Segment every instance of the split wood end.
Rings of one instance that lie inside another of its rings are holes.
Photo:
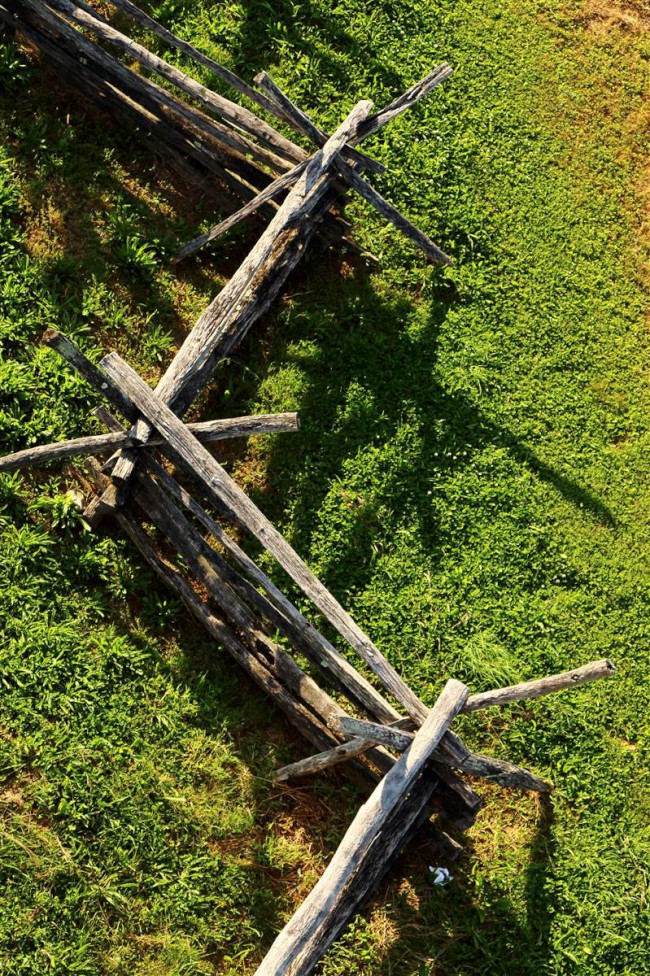
[[[59,331],[52,328],[48,328],[42,335],[41,340],[42,344],[52,347],[56,342],[58,342],[62,335]]]

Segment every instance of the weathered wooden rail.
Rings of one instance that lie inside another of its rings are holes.
[[[114,352],[94,364],[63,334],[51,330],[42,338],[108,402],[94,411],[109,432],[24,450],[0,460],[0,472],[85,456],[79,475],[91,496],[85,515],[95,527],[108,515],[123,529],[148,565],[181,600],[193,617],[234,658],[319,753],[277,771],[279,783],[339,766],[369,794],[319,883],[273,944],[257,976],[307,976],[386,871],[394,855],[433,813],[461,829],[471,824],[483,801],[463,775],[520,789],[548,792],[551,786],[531,771],[471,751],[450,727],[457,714],[564,690],[614,673],[609,661],[594,662],[561,675],[474,695],[451,679],[432,708],[420,700],[383,654],[204,445],[224,438],[297,431],[296,414],[268,415],[185,424],[182,417],[220,364],[267,311],[316,232],[352,245],[345,220],[331,205],[347,191],[357,192],[434,262],[447,263],[447,255],[377,192],[359,173],[382,168],[356,147],[432,91],[452,73],[447,64],[438,67],[383,109],[372,113],[372,102],[360,101],[331,136],[319,129],[264,72],[257,76],[255,88],[162,27],[128,0],[107,0],[112,7],[213,74],[314,144],[311,155],[252,111],[211,90],[132,39],[84,0],[0,0],[0,17],[72,78],[78,93],[141,125],[174,150],[181,165],[200,165],[244,205],[181,249],[178,259],[185,259],[250,215],[259,215],[269,223],[243,263],[199,318],[154,391]],[[368,669],[369,678],[274,583],[233,536],[233,528],[261,544]],[[104,50],[104,43],[177,90],[173,93]],[[448,857],[459,847],[438,822],[431,829]],[[279,645],[276,634],[282,635],[292,652]]]

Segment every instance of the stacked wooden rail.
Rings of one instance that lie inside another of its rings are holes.
[[[257,116],[189,79],[117,30],[90,5],[77,0],[0,0],[0,14],[48,55],[96,91],[119,109],[150,117],[152,131],[169,135],[183,158],[197,159],[188,146],[200,131],[202,148],[227,176],[223,182],[246,202],[238,211],[182,250],[185,258],[254,212],[270,217],[268,226],[233,277],[200,317],[154,391],[114,352],[94,364],[63,334],[49,330],[43,340],[78,372],[108,404],[94,411],[109,432],[28,449],[0,460],[0,472],[84,455],[89,458],[85,482],[92,497],[85,514],[93,525],[112,515],[147,562],[212,637],[225,648],[318,752],[277,772],[278,782],[317,773],[337,764],[370,795],[321,881],[273,946],[259,974],[307,974],[362,903],[402,845],[434,812],[444,817],[432,830],[449,857],[459,848],[443,827],[471,825],[482,799],[461,773],[517,788],[547,792],[551,787],[533,772],[471,751],[450,727],[455,714],[557,691],[612,674],[612,664],[603,660],[551,678],[472,696],[461,683],[450,681],[432,710],[420,700],[382,653],[204,445],[228,437],[291,432],[298,428],[296,415],[269,415],[185,424],[182,418],[217,368],[267,310],[337,196],[345,189],[359,193],[433,261],[446,262],[446,255],[371,187],[359,172],[379,168],[355,147],[437,87],[452,72],[443,64],[379,112],[367,101],[359,102],[330,137],[320,129],[262,72],[254,89],[164,29],[127,0],[110,0],[111,5],[212,72],[310,140],[316,148],[310,156]],[[306,616],[247,552],[239,536],[252,538],[273,557],[322,618],[361,660],[359,667]],[[207,114],[200,113],[103,51],[87,34],[111,45],[198,101]],[[348,231],[338,215],[329,213],[330,228],[342,235]]]

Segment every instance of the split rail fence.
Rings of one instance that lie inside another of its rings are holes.
[[[434,815],[430,829],[448,858],[461,849],[444,828],[470,826],[483,802],[465,775],[520,789],[548,793],[550,786],[533,772],[471,751],[450,727],[455,715],[564,690],[614,673],[610,661],[596,661],[559,675],[474,695],[458,681],[449,680],[432,709],[419,699],[383,654],[204,445],[224,438],[297,431],[296,414],[263,415],[185,424],[182,418],[217,368],[266,312],[315,234],[355,249],[341,211],[346,192],[357,192],[436,263],[449,261],[443,251],[376,191],[360,173],[382,171],[379,164],[356,147],[447,80],[452,71],[445,63],[377,112],[370,101],[360,101],[331,136],[324,132],[263,72],[253,87],[161,26],[128,0],[110,0],[105,4],[212,73],[256,106],[259,115],[201,84],[129,37],[83,0],[0,0],[0,19],[64,73],[79,94],[147,130],[183,165],[216,181],[216,195],[227,193],[242,206],[182,249],[177,259],[187,258],[249,216],[259,216],[268,224],[236,272],[199,318],[154,391],[113,351],[95,365],[63,334],[51,330],[42,338],[107,401],[94,412],[109,432],[28,449],[0,459],[0,472],[86,455],[86,484],[92,496],[85,513],[93,527],[109,515],[125,532],[144,559],[213,638],[224,647],[318,753],[278,770],[278,783],[312,775],[337,765],[369,794],[320,881],[274,943],[258,970],[259,976],[308,974],[365,900],[400,849]],[[363,662],[361,671],[290,599],[237,541],[240,534],[255,539],[279,564],[317,612]],[[270,115],[314,144],[310,154],[265,120]],[[105,49],[105,44],[139,66],[139,73]],[[278,644],[279,633],[293,652]]]

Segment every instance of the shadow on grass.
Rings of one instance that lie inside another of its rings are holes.
[[[253,76],[276,61],[279,49],[299,52],[299,56],[318,64],[319,76],[345,89],[349,77],[345,64],[346,59],[373,64],[374,81],[388,88],[400,89],[401,79],[398,73],[389,67],[369,38],[364,36],[363,42],[348,29],[346,16],[333,16],[308,0],[300,0],[298,12],[292,0],[277,0],[273,4],[262,0],[244,0],[236,12],[237,30],[228,32],[227,46],[232,69],[250,82]],[[190,17],[194,13],[195,5],[191,0],[182,0],[174,4],[174,17],[178,33],[182,35],[183,11]],[[322,34],[327,42],[320,43],[318,38]],[[337,55],[332,54],[328,49],[331,44]]]
[[[472,871],[472,863],[478,860],[472,835],[455,834],[465,849],[458,862],[450,863],[425,831],[417,834],[393,863],[373,894],[327,955],[323,970],[329,974],[371,972],[376,976],[444,976],[461,973],[476,976],[517,973],[523,976],[541,976],[548,968],[551,904],[547,883],[554,861],[553,814],[550,798],[540,797],[534,815],[529,808],[522,820],[535,816],[532,839],[520,841],[527,853],[523,880],[512,895]],[[214,849],[226,860],[235,859],[246,875],[251,897],[245,908],[253,928],[259,932],[259,947],[250,952],[250,973],[265,954],[285,920],[311,889],[302,876],[326,866],[364,798],[337,769],[294,786],[273,786],[271,779],[278,756],[294,758],[311,750],[273,710],[247,678],[233,674],[226,654],[211,649],[198,632],[184,643],[183,683],[194,695],[206,727],[227,727],[233,738],[233,752],[256,779],[254,828],[243,835],[232,835],[215,842]],[[429,865],[447,865],[455,878],[445,889],[432,886]],[[273,853],[277,841],[289,848],[293,843],[301,853],[292,864],[276,864]],[[230,948],[216,946],[208,954],[218,970]],[[497,820],[500,814],[498,788],[491,788],[488,801]],[[481,782],[473,783],[480,792]]]
[[[74,330],[81,318],[85,295],[92,281],[100,281],[132,309],[153,314],[156,324],[170,332],[177,343],[183,340],[187,327],[171,295],[169,259],[181,244],[193,236],[203,217],[220,219],[222,192],[205,180],[192,184],[162,157],[145,132],[117,124],[91,105],[78,101],[66,86],[61,87],[52,68],[30,55],[28,73],[14,90],[0,91],[0,102],[5,148],[20,176],[25,210],[30,219],[25,246],[40,266],[42,285],[61,316],[60,328]],[[233,248],[218,273],[209,263],[180,266],[173,276],[182,286],[208,293],[216,289],[218,276],[235,268],[246,247],[242,241],[241,252]],[[98,336],[112,338],[110,315],[100,315],[91,323]],[[140,245],[147,252],[142,260],[136,252]]]
[[[379,976],[411,976],[416,973],[428,976],[461,973],[474,976],[517,973],[523,976],[540,976],[545,972],[549,956],[550,907],[546,883],[553,864],[552,809],[549,799],[544,799],[538,808],[534,837],[528,846],[530,853],[523,884],[524,909],[484,879],[475,882],[468,868],[474,858],[472,836],[459,837],[466,851],[451,869],[454,879],[446,888],[432,885],[428,866],[444,863],[435,859],[435,850],[416,838],[402,855],[368,907],[390,902],[397,936],[385,953],[377,972]],[[417,895],[414,904],[400,890],[400,878],[409,879]]]
[[[318,516],[338,481],[347,473],[339,509],[344,531],[336,546],[336,557],[321,570],[325,582],[337,593],[360,590],[368,581],[373,565],[373,547],[383,534],[384,522],[396,526],[407,513],[424,550],[433,560],[448,543],[447,531],[440,526],[431,496],[448,475],[462,473],[476,455],[489,446],[501,451],[603,525],[616,524],[609,507],[576,480],[541,459],[534,450],[482,412],[479,397],[446,389],[436,371],[440,329],[453,304],[472,300],[456,292],[441,272],[434,287],[432,310],[424,320],[408,298],[379,296],[363,270],[321,291],[322,270],[312,263],[291,281],[300,297],[278,323],[266,363],[256,367],[273,394],[276,373],[290,386],[292,372],[300,376],[295,405],[301,415],[300,433],[274,439],[265,472],[272,491],[257,492],[256,500],[271,519],[281,520],[291,504],[292,544],[301,555],[308,556],[318,525]],[[233,384],[246,391],[241,364],[256,351],[249,341],[230,365]],[[355,459],[362,455],[368,472],[367,484]]]

